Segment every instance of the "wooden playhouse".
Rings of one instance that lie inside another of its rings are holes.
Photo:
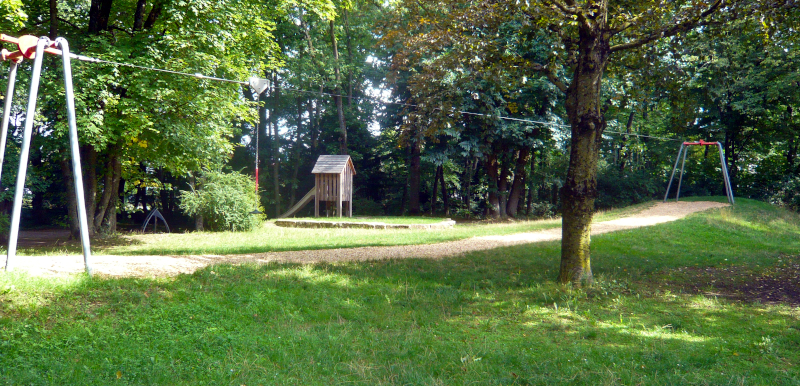
[[[355,175],[355,169],[349,155],[320,155],[311,173],[315,175],[315,217],[319,217],[320,213],[320,202],[331,203],[328,205],[335,205],[336,212],[342,218],[343,208],[346,202],[348,217],[352,217],[353,176]]]

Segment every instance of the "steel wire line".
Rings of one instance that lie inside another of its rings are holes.
[[[81,55],[71,54],[70,56],[77,60],[85,62],[104,64],[115,65],[144,70],[192,77],[198,79],[203,79],[245,85],[249,85],[249,83],[230,79],[208,76],[198,73],[190,73],[137,65],[94,58]],[[566,128],[572,127],[571,126],[552,122],[537,121],[529,119],[509,117],[505,116],[456,110],[448,112],[441,108],[434,108],[434,111],[438,110],[451,114],[457,113],[465,115],[480,116],[504,120]],[[604,130],[603,134],[614,134],[656,139],[661,140],[682,142],[678,139],[639,134],[618,132],[614,131]],[[317,95],[347,98],[353,97],[338,94],[316,91],[305,90],[288,87],[284,87],[283,90]],[[386,105],[395,105],[418,108],[422,105],[400,102],[393,102],[380,100],[374,97],[364,96],[354,98],[366,99],[378,103]]]

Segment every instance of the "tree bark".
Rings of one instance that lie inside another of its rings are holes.
[[[276,112],[278,101],[280,98],[280,93],[279,88],[276,87],[273,96],[272,111],[270,112],[269,121],[272,128],[273,137],[272,144],[272,148],[273,152],[272,156],[273,172],[273,181],[275,205],[276,217],[281,215],[280,182],[279,174],[280,168],[280,139],[277,125]],[[276,74],[272,73],[272,84],[276,84],[277,78]]]
[[[146,0],[138,0],[134,17],[133,31],[137,31],[141,30],[144,25],[144,12],[146,4]]]
[[[91,146],[85,144],[82,148],[84,154],[83,161],[84,192],[85,198],[88,232],[90,237],[94,237],[96,226],[94,222],[94,218],[96,210],[97,180],[97,151]]]
[[[619,159],[618,169],[621,173],[624,170],[631,155],[631,150],[629,146],[627,146],[629,138],[627,135],[623,136],[622,145],[622,154]],[[631,134],[632,130],[632,126],[635,114],[635,110],[632,110],[629,115],[626,126],[626,133]]]
[[[346,47],[348,55],[348,65],[347,69],[348,73],[348,94],[347,92],[348,100],[348,106],[352,106],[353,100],[353,67],[354,59],[351,35],[350,32],[349,14],[347,10],[343,9],[342,16],[343,20],[345,29],[345,39]]]
[[[58,33],[58,15],[57,0],[49,0],[50,25],[48,37],[52,40],[56,40]]]
[[[590,260],[590,233],[595,200],[597,196],[597,183],[596,179],[599,151],[606,122],[601,110],[600,98],[602,77],[610,52],[608,38],[600,31],[592,30],[587,27],[581,27],[578,61],[574,70],[572,81],[567,89],[566,108],[571,126],[570,159],[565,183],[561,190],[562,202],[562,240],[561,263],[558,281],[562,283],[572,283],[578,285],[587,285],[593,282]]]
[[[408,191],[408,197],[409,213],[413,215],[417,215],[421,213],[420,197],[421,167],[421,148],[420,139],[416,134],[410,139],[409,166]]]
[[[441,189],[445,216],[450,214],[449,200],[449,196],[447,192],[447,189],[444,176],[444,171],[443,165],[439,174],[440,182]]]
[[[487,210],[486,217],[499,218],[500,216],[500,206],[498,192],[498,179],[499,169],[497,153],[494,149],[487,156],[485,168],[487,177],[488,185]]]
[[[144,23],[144,29],[148,30],[152,28],[162,13],[164,0],[156,0]]]
[[[437,193],[439,178],[439,173],[441,172],[442,166],[440,165],[436,167],[435,172],[432,190],[432,198],[430,202],[430,215],[433,217],[437,199]]]
[[[112,6],[113,0],[92,0],[90,6],[89,17],[88,32],[91,34],[98,34],[102,31],[107,30]]]
[[[508,216],[507,212],[508,196],[509,192],[508,185],[508,181],[510,173],[510,161],[506,152],[505,146],[499,156],[498,163],[500,170],[499,178],[497,183],[499,204],[498,211],[500,218],[507,218]],[[516,151],[512,158],[515,159],[517,155]]]
[[[517,216],[520,198],[525,189],[525,181],[527,177],[526,168],[530,160],[530,149],[526,147],[520,150],[515,163],[514,179],[512,185],[509,195],[506,210],[507,215],[513,217]]]
[[[334,22],[332,19],[329,23],[329,31],[334,57],[334,70],[336,83],[334,100],[336,104],[340,131],[340,154],[344,155],[348,154],[347,145],[347,131],[342,103],[341,80],[339,57],[334,27]]]
[[[80,236],[80,231],[77,207],[77,197],[75,193],[75,188],[72,169],[71,168],[71,161],[65,154],[60,161],[60,164],[65,185],[67,200],[67,206],[70,231],[70,239],[78,239]]]

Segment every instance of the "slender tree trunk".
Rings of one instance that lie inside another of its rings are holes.
[[[474,156],[472,157],[466,158],[465,162],[464,183],[463,181],[464,190],[464,194],[463,201],[466,212],[471,212],[472,188],[472,182],[474,175],[475,170],[477,166],[477,160]]]
[[[508,200],[506,211],[507,214],[512,217],[516,217],[518,210],[520,198],[525,190],[525,181],[527,176],[526,167],[528,165],[530,158],[530,149],[526,147],[520,150],[516,159],[515,165],[514,178]]]
[[[298,177],[299,167],[301,163],[301,142],[302,138],[301,134],[302,126],[302,111],[303,113],[302,99],[298,98],[297,101],[297,123],[294,148],[294,162],[292,174],[291,205],[292,207],[296,202],[296,194],[299,183],[298,182]]]
[[[430,202],[430,215],[433,217],[437,199],[437,193],[439,178],[439,173],[441,172],[442,166],[440,165],[436,167],[435,172],[433,183],[432,194],[432,198]]]
[[[627,136],[623,136],[622,145],[623,150],[619,160],[618,169],[620,172],[624,170],[631,155],[631,150],[628,145],[629,137]],[[626,133],[631,134],[632,130],[632,126],[635,114],[635,110],[632,110],[629,115],[626,126]]]
[[[498,196],[499,200],[498,211],[501,218],[508,218],[507,210],[508,196],[509,192],[508,187],[508,181],[510,173],[510,162],[506,153],[506,148],[504,147],[499,157],[498,164],[500,167],[500,174],[497,185],[498,187]],[[511,157],[516,159],[516,154]]]
[[[498,184],[499,164],[496,150],[492,150],[487,156],[486,163],[486,172],[488,184],[487,211],[487,217],[497,218],[500,217],[500,206],[498,194]]]
[[[785,121],[788,123],[787,128],[789,132],[787,147],[786,157],[787,167],[787,173],[791,173],[794,172],[795,168],[794,166],[797,153],[797,144],[796,135],[794,127],[794,124],[792,120],[793,110],[791,106],[788,106],[787,109]]]
[[[276,115],[277,106],[280,95],[280,89],[276,87],[273,95],[272,108],[269,118],[269,121],[272,128],[273,137],[272,144],[273,183],[274,187],[274,192],[276,217],[281,216],[280,181],[279,175],[280,167],[280,139],[278,131]],[[272,84],[276,84],[277,77],[274,72],[272,75]]]
[[[334,70],[336,83],[334,100],[336,104],[340,131],[340,154],[344,155],[348,154],[347,137],[347,131],[342,103],[341,80],[339,57],[335,33],[333,19],[329,23],[329,31],[334,57]]]
[[[567,90],[566,107],[571,126],[570,159],[565,182],[561,190],[562,200],[562,239],[561,266],[558,280],[562,283],[589,284],[593,282],[590,260],[590,234],[595,200],[597,196],[597,183],[596,179],[599,151],[606,122],[602,113],[600,100],[602,75],[610,52],[607,38],[602,32],[589,30],[582,26],[578,61],[576,65],[572,80]]]
[[[138,31],[142,29],[144,25],[144,12],[146,4],[146,0],[138,0],[135,12],[134,17],[133,31]]]
[[[144,23],[144,29],[148,30],[152,28],[162,13],[164,0],[156,0]]]
[[[71,168],[71,161],[65,154],[60,161],[60,164],[65,185],[67,200],[67,206],[70,230],[70,239],[78,239],[80,236],[80,231],[77,207],[77,197],[75,193],[75,188],[72,169]]]
[[[81,146],[84,154],[83,161],[84,197],[85,195],[85,200],[88,232],[90,237],[94,237],[96,226],[94,219],[96,209],[97,179],[97,152],[93,147],[87,145]]]
[[[348,106],[352,106],[353,100],[353,67],[354,59],[352,41],[350,31],[351,30],[349,20],[349,12],[345,9],[342,13],[342,17],[344,22],[345,30],[345,39],[346,47],[348,54],[348,65],[347,69],[348,75]]]
[[[90,4],[89,17],[88,32],[91,34],[97,34],[108,29],[108,25],[112,6],[113,0],[92,0]]]
[[[48,37],[52,40],[56,39],[58,35],[58,15],[57,0],[49,0],[50,25]]]
[[[114,189],[112,187],[115,182],[114,179],[117,178],[116,183],[118,186],[119,182],[119,177],[114,172],[118,161],[116,151],[113,150],[108,153],[108,160],[106,164],[103,185],[103,192],[99,203],[96,209],[94,217],[94,222],[97,227],[101,227],[104,219],[106,215],[106,211],[112,199]]]
[[[413,138],[410,139],[409,166],[408,195],[409,213],[413,215],[417,215],[421,213],[420,197],[421,167],[421,141],[418,135],[414,134]]]
[[[449,195],[448,194],[444,176],[444,170],[442,165],[439,175],[441,189],[445,215],[450,215],[449,199]]]

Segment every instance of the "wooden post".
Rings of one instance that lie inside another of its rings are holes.
[[[337,213],[340,218],[342,217],[342,210],[343,204],[342,206],[343,196],[342,198],[343,192],[343,186],[342,182],[343,178],[343,173],[337,176]]]
[[[319,217],[319,206],[321,190],[320,187],[320,176],[318,173],[315,177],[315,217]]]

